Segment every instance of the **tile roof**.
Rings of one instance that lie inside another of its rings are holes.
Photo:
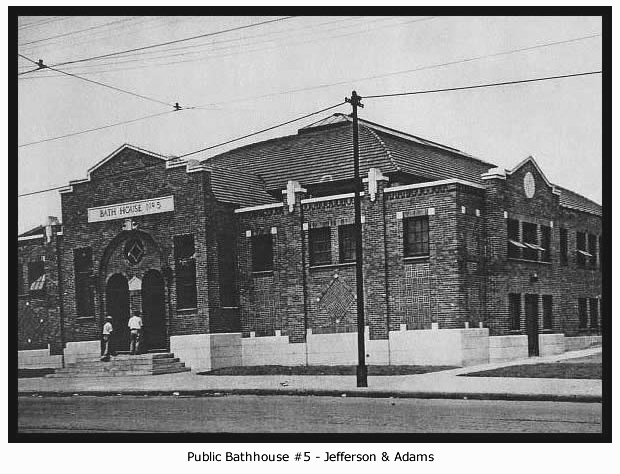
[[[265,191],[265,184],[263,180],[256,175],[231,168],[224,168],[216,166],[208,166],[211,172],[211,186],[217,200],[221,202],[233,203],[246,207],[279,202],[273,197]]]
[[[299,130],[298,134],[286,136],[248,145],[209,158],[202,163],[241,170],[260,176],[264,180],[267,190],[284,189],[288,180],[297,180],[303,185],[317,184],[322,182],[349,179],[353,177],[353,166],[352,125],[350,117],[342,114],[335,114]],[[365,175],[371,167],[379,168],[384,174],[399,172],[409,173],[425,179],[460,178],[480,183],[480,174],[495,166],[472,157],[460,151],[366,121],[360,120],[359,138],[360,146],[360,174]]]
[[[556,189],[560,191],[559,201],[561,206],[593,214],[598,216],[602,216],[602,206],[599,204],[587,198],[565,188],[555,185],[554,185]]]

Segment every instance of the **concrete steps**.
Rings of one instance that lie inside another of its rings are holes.
[[[51,378],[84,377],[125,376],[153,375],[186,372],[192,370],[171,353],[149,353],[131,356],[127,354],[121,354],[112,357],[106,362],[93,355],[78,357],[75,362],[68,363],[65,368],[57,369],[55,373],[47,376]]]

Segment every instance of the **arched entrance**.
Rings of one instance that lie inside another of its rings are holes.
[[[166,349],[165,303],[165,285],[164,280],[160,272],[156,270],[149,270],[144,274],[141,291],[142,299],[142,307],[144,330],[143,340],[144,346],[141,350]]]
[[[118,273],[111,276],[106,285],[106,315],[112,316],[113,331],[112,346],[114,351],[127,351],[129,348],[129,335],[128,322],[130,309],[129,300],[128,280],[121,274]]]

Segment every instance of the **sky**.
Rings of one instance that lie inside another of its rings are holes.
[[[34,64],[18,56],[18,102],[18,193],[22,194],[67,184],[70,180],[85,178],[87,170],[126,142],[165,155],[179,155],[210,146],[340,103],[354,88],[362,97],[379,94],[445,88],[593,71],[602,69],[602,23],[598,17],[333,17],[59,17],[20,17],[18,21],[18,53],[49,66],[168,42],[172,44],[58,66],[59,70],[144,96],[138,97],[54,71],[37,69]],[[602,84],[601,75],[588,76],[509,86],[389,98],[363,99],[359,117],[457,148],[508,170],[532,154],[550,181],[602,203]],[[48,215],[60,216],[60,195],[55,191],[20,197],[18,201],[18,233],[42,223]],[[200,160],[237,146],[297,132],[300,128],[334,112],[350,113],[349,104],[330,111],[227,146],[192,156]],[[57,137],[154,115],[146,119],[62,138]],[[172,112],[176,101],[185,109]],[[195,35],[202,38],[178,41]]]

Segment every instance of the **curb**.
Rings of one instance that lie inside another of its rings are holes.
[[[383,391],[378,390],[368,391],[317,390],[307,389],[227,389],[223,390],[211,389],[201,390],[127,390],[109,391],[95,390],[61,391],[25,391],[19,392],[18,397],[38,397],[107,396],[162,396],[185,397],[215,397],[232,395],[299,396],[321,396],[361,398],[391,398],[470,400],[526,401],[545,401],[587,403],[602,403],[602,395],[576,395],[542,394],[493,393],[437,392]]]

